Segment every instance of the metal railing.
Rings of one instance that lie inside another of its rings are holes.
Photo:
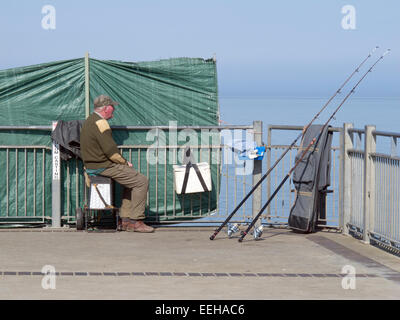
[[[0,189],[1,207],[0,214],[0,223],[9,222],[15,223],[27,221],[31,223],[45,223],[49,218],[52,212],[46,212],[46,193],[48,193],[50,185],[46,181],[51,173],[48,167],[48,160],[51,159],[51,148],[46,146],[8,146],[4,145],[0,147],[0,156],[2,169],[0,173],[1,188]],[[27,175],[32,171],[32,176],[28,180]]]
[[[150,199],[154,197],[158,222],[162,222],[162,218],[166,216],[166,205],[167,197],[173,197],[173,214],[168,216],[175,222],[198,223],[221,223],[259,180],[263,173],[287,146],[283,145],[271,145],[272,130],[282,130],[286,131],[301,130],[299,126],[268,126],[268,136],[267,155],[263,161],[238,161],[237,154],[233,153],[231,142],[236,139],[247,139],[259,145],[263,143],[262,121],[255,121],[251,126],[184,126],[174,127],[173,130],[191,130],[195,131],[214,130],[222,139],[219,144],[192,145],[192,149],[197,149],[198,161],[216,162],[218,166],[215,183],[217,196],[215,209],[211,210],[209,205],[200,208],[200,214],[193,214],[192,201],[197,197],[207,197],[210,204],[210,195],[186,195],[182,201],[189,201],[188,212],[177,212],[176,207],[176,194],[174,184],[167,185],[167,174],[166,155],[171,151],[175,160],[179,157],[178,153],[183,151],[182,145],[153,145],[125,145],[119,146],[121,153],[137,166],[138,171],[150,178],[150,172],[154,172],[156,187],[154,194],[149,193],[147,201],[147,209],[150,204]],[[53,227],[60,227],[63,223],[75,223],[75,210],[82,202],[87,203],[88,192],[84,186],[82,161],[76,159],[61,161],[58,144],[53,143],[53,147],[43,146],[2,146],[0,150],[5,152],[6,176],[0,182],[6,187],[2,189],[5,193],[7,201],[0,212],[0,222],[4,224],[17,221],[30,222],[51,223]],[[236,214],[232,222],[247,223],[261,208],[262,202],[269,198],[272,186],[277,183],[292,165],[297,146],[281,162],[270,176]],[[295,196],[289,181],[282,189],[274,201],[261,218],[260,222],[268,224],[285,224]],[[144,131],[155,130],[158,142],[159,132],[171,130],[171,126],[146,127],[112,126],[113,130]],[[56,126],[54,122],[52,126],[2,126],[0,130],[16,130],[41,131],[47,134]],[[337,226],[337,199],[331,203],[331,219],[320,217],[322,224]],[[151,165],[142,159],[150,150],[155,152],[156,158],[165,160],[161,165],[158,161]],[[12,161],[17,161],[13,169],[9,168],[11,150],[19,150]],[[34,159],[20,163],[17,154],[23,150],[26,159]],[[338,148],[334,146],[333,171],[336,171],[336,152]],[[34,179],[27,179],[27,170],[34,171]],[[165,184],[159,188],[157,180],[162,176]],[[17,200],[12,205],[9,200],[11,192]],[[337,180],[335,172],[333,182],[335,186]],[[185,218],[203,218],[189,221]],[[27,156],[33,150],[33,157]],[[21,191],[20,184],[25,186]],[[28,209],[29,203],[33,209]],[[335,191],[332,198],[336,197]],[[178,219],[183,216],[183,220]]]
[[[343,182],[343,208],[344,212],[342,225],[345,233],[349,233],[367,243],[373,243],[382,246],[386,249],[399,253],[400,249],[400,160],[398,156],[397,143],[400,133],[377,131],[375,126],[367,126],[363,129],[354,129],[351,124],[345,123],[343,129],[343,165],[344,169]]]
[[[332,145],[331,193],[327,197],[326,207],[327,217],[318,217],[321,225],[336,228],[356,236],[366,242],[378,242],[392,249],[400,249],[400,160],[397,142],[400,134],[375,130],[375,126],[367,126],[363,129],[354,129],[351,124],[345,123],[343,128],[329,128],[339,140]],[[217,195],[215,208],[211,209],[206,200],[200,209],[200,215],[194,212],[190,204],[186,207],[189,218],[203,218],[190,220],[178,218],[185,216],[176,207],[176,188],[165,179],[168,168],[165,164],[142,162],[143,157],[151,148],[160,160],[170,153],[177,159],[182,149],[182,144],[120,145],[121,153],[131,161],[135,161],[139,171],[148,176],[155,174],[154,179],[163,179],[164,184],[149,195],[148,202],[154,198],[157,216],[165,217],[167,196],[173,198],[173,223],[221,223],[225,219],[287,147],[291,132],[298,133],[302,126],[268,126],[266,155],[262,161],[239,161],[227,140],[237,138],[247,138],[259,145],[263,143],[262,122],[255,122],[249,126],[210,126],[176,127],[175,130],[214,130],[222,140],[217,143],[208,143],[191,146],[197,150],[198,161],[216,162],[218,166],[215,183]],[[42,145],[0,145],[0,224],[32,223],[51,224],[56,227],[61,225],[61,219],[65,223],[74,223],[76,206],[87,199],[87,193],[80,191],[84,183],[81,160],[75,159],[67,162],[55,159],[57,149],[51,147],[50,134],[53,126],[1,126],[0,131],[14,132],[20,130],[40,132],[49,140]],[[233,217],[232,222],[247,223],[252,219],[293,164],[298,147],[296,145],[282,160],[261,186]],[[295,195],[290,178],[263,214],[260,222],[267,224],[286,224]],[[170,127],[116,127],[115,130],[170,130]],[[209,195],[187,195],[186,201],[191,204],[196,197],[205,197]],[[278,136],[282,141],[272,143]],[[272,133],[279,131],[279,136]]]
[[[44,142],[43,145],[31,145],[31,138],[22,138],[18,135],[22,130],[36,136],[48,136],[51,131],[51,126],[0,126],[0,132],[5,133],[2,137],[2,141],[9,141],[8,136],[18,136],[19,145],[14,145],[4,144],[0,145],[0,225],[6,224],[8,225],[17,224],[48,224],[52,217],[51,204],[51,147]]]
[[[51,227],[60,227],[63,223],[75,223],[75,209],[87,201],[88,193],[84,183],[82,162],[78,159],[72,159],[68,161],[61,161],[59,146],[50,140],[50,133],[56,127],[54,122],[52,126],[1,126],[0,130],[7,133],[40,131],[46,138],[46,144],[51,146],[0,146],[0,163],[4,162],[3,178],[0,174],[0,192],[4,193],[4,200],[0,205],[0,223],[5,224],[26,223],[51,223]],[[197,219],[189,220],[188,218],[210,217],[210,222],[222,221],[231,204],[236,203],[241,195],[237,191],[237,187],[241,181],[240,189],[244,192],[250,188],[249,179],[254,179],[254,173],[252,169],[245,175],[237,175],[237,166],[244,163],[237,163],[232,155],[231,146],[225,145],[219,141],[220,135],[227,137],[231,140],[236,137],[250,136],[250,140],[254,139],[255,127],[251,125],[243,126],[179,126],[171,129],[179,131],[206,132],[218,133],[218,140],[207,144],[191,145],[197,155],[196,161],[206,161],[211,164],[216,164],[215,186],[217,195],[227,195],[216,197],[216,208],[210,208],[210,194],[182,195],[182,201],[189,204],[178,210],[177,205],[177,196],[174,184],[166,179],[167,171],[172,169],[166,162],[158,161],[150,165],[146,160],[146,154],[154,152],[157,160],[166,160],[167,153],[172,153],[175,163],[184,150],[183,145],[173,144],[164,145],[154,144],[123,145],[119,146],[120,151],[125,157],[134,163],[139,172],[154,180],[156,188],[153,192],[149,192],[147,202],[147,209],[150,205],[150,201],[155,201],[153,214],[159,223],[166,217],[166,203],[168,196],[173,202],[173,213],[167,217],[175,223],[182,222],[198,223]],[[140,131],[156,131],[156,141],[159,142],[159,132],[171,130],[170,126],[145,127],[113,126],[113,130]],[[250,205],[243,207],[243,217],[239,217],[239,221],[244,221],[249,214]],[[200,198],[199,214],[193,211],[193,203]],[[260,128],[258,134],[262,137],[262,124],[257,124]],[[21,159],[21,151],[25,156],[25,163]],[[27,176],[27,172],[33,173],[33,179]],[[232,172],[235,187],[232,189]],[[163,179],[164,183],[159,184],[157,179]],[[10,162],[15,163],[11,169]],[[29,150],[33,150],[32,158]],[[14,155],[11,160],[10,154]]]

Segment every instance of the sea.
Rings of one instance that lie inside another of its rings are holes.
[[[311,120],[328,101],[330,97],[219,97],[220,109],[220,117],[223,122],[222,124],[228,123],[237,125],[252,124],[254,120],[262,120],[265,126],[269,124],[280,125],[295,125],[304,126]],[[400,97],[350,97],[345,101],[329,124],[334,127],[342,127],[344,123],[352,123],[354,127],[363,129],[365,125],[376,125],[376,130],[383,131],[400,132]],[[315,122],[319,124],[324,124],[343,100],[344,97],[339,96],[334,99],[330,103]],[[282,136],[283,141],[286,136]]]

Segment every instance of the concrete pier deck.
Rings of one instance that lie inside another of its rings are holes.
[[[255,242],[249,234],[241,244],[235,238],[228,238],[224,230],[213,241],[209,240],[214,228],[187,227],[183,228],[159,227],[153,234],[144,234],[124,232],[78,232],[73,229],[0,229],[0,299],[143,299],[148,300],[163,299],[194,300],[227,299],[231,300],[274,299],[400,299],[400,258],[348,236],[335,232],[323,231],[312,234],[299,234],[285,228],[265,228],[261,239]],[[43,266],[51,266],[56,273],[54,278],[46,278],[42,272]],[[354,271],[355,275],[346,273]]]

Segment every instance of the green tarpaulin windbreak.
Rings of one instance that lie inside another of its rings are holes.
[[[219,164],[211,160],[217,157],[218,149],[209,149],[202,152],[196,150],[197,161],[210,162],[213,187],[211,192],[181,196],[173,192],[173,173],[172,164],[179,162],[179,154],[176,149],[162,148],[156,150],[156,163],[148,160],[147,145],[188,144],[184,134],[177,132],[178,140],[167,130],[161,133],[149,132],[149,126],[216,126],[219,122],[216,63],[214,59],[188,58],[176,58],[147,62],[104,61],[90,58],[86,69],[85,58],[80,58],[4,70],[0,71],[0,126],[50,126],[53,121],[83,120],[93,109],[93,99],[102,93],[119,102],[110,126],[148,126],[142,130],[113,129],[113,135],[125,158],[129,159],[137,169],[148,177],[150,182],[147,212],[150,221],[172,221],[199,218],[216,209],[219,186]],[[2,127],[0,133],[0,222],[16,221],[23,222],[35,221],[36,217],[51,217],[51,184],[52,180],[51,145],[50,131],[6,129]],[[74,221],[75,208],[85,203],[82,161],[73,159],[62,163],[62,183],[61,208],[63,221]],[[195,138],[200,145],[219,143],[219,134],[214,132],[208,135],[206,141],[201,136],[191,137],[190,145]],[[88,79],[90,110],[85,109],[86,80]],[[117,184],[115,205],[120,205],[121,188]],[[41,150],[32,146],[45,146]]]

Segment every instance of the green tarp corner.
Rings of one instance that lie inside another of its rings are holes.
[[[94,98],[101,94],[107,94],[120,103],[110,122],[110,126],[168,126],[172,120],[176,126],[206,126],[219,124],[219,117],[216,62],[212,59],[190,58],[177,58],[146,62],[129,62],[97,60],[90,58],[89,63],[89,71],[90,112],[92,112]],[[85,119],[85,58],[80,58],[4,70],[0,71],[0,126],[50,126],[53,121],[62,120],[67,121]],[[14,149],[0,148],[0,166],[8,171],[0,174],[0,218],[35,216],[51,217],[51,153],[49,149],[44,156],[29,149],[22,151]],[[157,157],[167,159],[166,164],[148,164],[145,149],[135,148],[122,148],[123,155],[131,161],[150,181],[148,208],[148,214],[152,220],[164,220],[189,219],[202,216],[216,209],[219,176],[219,165],[210,162],[214,189],[209,193],[179,196],[172,192],[173,181],[172,164],[169,160],[171,152],[159,149]],[[75,206],[82,206],[84,202],[84,187],[81,162],[73,160],[62,165],[63,182],[62,195],[62,215],[68,222],[75,215]],[[39,145],[51,147],[50,132],[26,130],[2,130],[0,132],[0,146],[28,146]],[[128,130],[114,129],[113,133],[118,145],[124,146],[153,145],[155,140],[154,134],[149,140],[148,130]],[[218,156],[212,151],[198,155],[197,161],[207,161]],[[210,140],[219,141],[219,135],[214,133],[210,135]],[[45,187],[29,187],[33,183],[43,183]],[[28,187],[20,191],[25,179]],[[121,190],[117,186],[117,199]],[[38,164],[44,161],[44,165],[39,168]],[[169,142],[167,137],[164,142]],[[26,153],[26,158],[21,152]]]

